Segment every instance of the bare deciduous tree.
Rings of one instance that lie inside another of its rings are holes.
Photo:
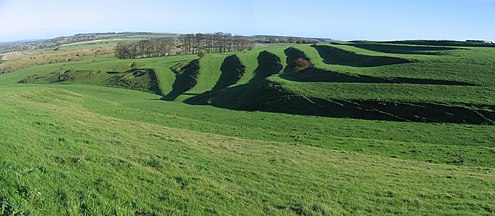
[[[255,46],[253,42],[241,36],[233,36],[232,34],[219,32],[212,34],[204,34],[200,33],[194,34],[188,34],[180,35],[176,40],[172,38],[166,38],[148,39],[135,42],[120,42],[116,47],[115,53],[117,58],[125,59],[136,58],[140,58],[157,57],[176,54],[180,55],[193,54],[199,54],[229,52],[243,51],[244,50],[251,49]]]

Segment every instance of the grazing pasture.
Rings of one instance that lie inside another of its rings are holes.
[[[424,44],[363,42],[344,42],[329,44],[283,44],[256,47],[250,51],[207,54],[201,57],[189,55],[122,60],[113,57],[112,44],[100,47],[106,40],[64,46],[5,60],[0,63],[0,79],[0,215],[167,215],[172,214],[265,215],[363,215],[370,214],[433,215],[490,215],[495,213],[495,58],[495,49],[491,47],[450,46]],[[68,62],[66,56],[75,56]]]

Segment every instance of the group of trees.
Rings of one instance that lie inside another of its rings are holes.
[[[221,33],[209,34],[199,34],[191,34],[181,35],[176,39],[170,37],[168,38],[164,38],[148,39],[135,42],[121,42],[117,44],[115,52],[117,58],[124,59],[144,58],[153,57],[157,57],[169,55],[178,55],[195,54],[202,55],[206,53],[216,53],[241,51],[253,48],[255,43],[241,36],[234,36],[230,34]]]
[[[119,42],[115,49],[115,54],[117,58],[124,59],[144,58],[153,57],[159,57],[169,55],[175,50],[175,40],[172,38],[156,38],[154,39],[148,39],[135,42]]]
[[[221,33],[209,34],[203,34],[199,33],[197,34],[190,34],[182,35],[178,38],[178,42],[177,46],[179,54],[190,54],[213,53],[230,52],[241,51],[253,48],[255,43],[241,36],[234,36],[230,34]]]

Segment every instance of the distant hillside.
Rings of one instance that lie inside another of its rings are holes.
[[[459,46],[478,47],[495,47],[495,43],[491,42],[492,41],[474,40],[461,41],[445,40],[408,40],[404,41],[389,41],[381,42],[379,43],[399,44],[420,45],[441,46]]]
[[[64,36],[51,39],[42,40],[38,40],[10,42],[6,42],[0,43],[0,52],[6,52],[19,51],[40,49],[47,48],[53,48],[61,45],[82,42],[98,40],[123,39],[139,39],[143,38],[164,37],[168,37],[175,36],[178,34],[162,33],[138,32],[127,32],[117,33],[111,32],[109,33],[92,33],[78,34],[71,36]]]
[[[268,35],[255,35],[250,37],[252,40],[260,42],[267,42],[272,43],[273,41],[277,41],[288,42],[300,40],[305,41],[316,43],[320,42],[327,43],[333,42],[337,41],[329,38],[323,38],[303,37],[286,36]]]
[[[119,33],[113,32],[107,33],[88,33],[78,34],[71,36],[64,36],[51,39],[39,40],[30,40],[7,42],[0,42],[0,53],[18,51],[32,50],[48,48],[54,48],[58,46],[82,42],[87,42],[103,40],[111,40],[122,39],[135,40],[151,38],[176,37],[182,34],[172,33],[164,33],[142,32],[121,32]],[[270,38],[285,39],[296,37],[278,36],[258,35],[253,36],[246,36],[244,37],[253,41],[266,40]],[[326,38],[310,38],[298,37],[297,38],[309,41],[322,42],[330,42],[333,40]]]

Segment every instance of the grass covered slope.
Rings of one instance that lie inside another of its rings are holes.
[[[494,62],[485,57],[492,55],[493,48],[460,48],[425,46],[395,45],[359,42],[353,43],[258,47],[254,50],[233,54],[209,54],[198,60],[196,56],[181,56],[136,60],[149,76],[124,75],[134,73],[125,66],[133,61],[109,59],[99,62],[82,61],[69,64],[41,66],[35,69],[45,71],[20,80],[25,83],[37,83],[66,82],[121,87],[148,91],[163,95],[165,100],[177,100],[192,104],[208,104],[224,108],[334,117],[398,121],[436,122],[479,124],[495,124],[495,111],[492,103],[488,103],[495,81],[486,73],[493,74]],[[299,59],[305,59],[310,65],[300,70],[293,70],[293,63]],[[438,67],[444,70],[455,70],[456,75],[451,75],[438,71]],[[422,75],[414,75],[415,71],[428,71]],[[434,97],[428,97],[429,92],[438,91]],[[465,58],[477,65],[465,64]],[[108,70],[105,74],[95,68],[102,68]],[[350,87],[357,87],[350,91],[345,91]],[[483,95],[479,93],[484,91],[489,95]],[[483,82],[479,82],[480,77],[484,77]],[[387,71],[394,72],[384,76]],[[454,90],[455,94],[447,93]],[[28,71],[33,68],[19,71]]]
[[[130,60],[118,60],[109,56],[66,63],[49,64],[23,68],[0,77],[0,215],[17,213],[47,215],[62,214],[111,215],[215,214],[276,215],[395,214],[418,215],[446,214],[489,215],[494,213],[495,183],[495,107],[494,52],[493,48],[419,46],[360,42],[333,44],[261,46],[249,51],[223,54],[209,54],[201,58],[193,55]],[[133,71],[129,66],[135,61],[141,66]],[[308,65],[293,64],[299,59],[307,61]]]
[[[37,74],[29,76],[19,82],[22,83],[70,83],[98,85],[104,86],[115,87],[138,90],[161,94],[161,92],[156,73],[153,69],[132,69],[124,72],[112,71],[103,72],[100,70],[96,71],[74,70],[68,70],[61,73],[55,72],[51,72],[43,74]]]
[[[113,107],[113,102],[104,102],[103,98],[80,93],[90,91],[90,87],[75,87],[82,90],[70,91],[71,87],[40,87],[0,87],[1,103],[0,114],[2,121],[0,135],[5,138],[0,141],[1,156],[0,171],[2,213],[65,214],[246,214],[382,214],[386,213],[405,214],[437,214],[460,213],[487,214],[493,213],[495,207],[491,201],[495,198],[492,188],[495,183],[493,170],[421,163],[343,151],[337,151],[302,145],[229,137],[214,134],[167,127],[161,125],[97,113],[83,105],[87,103]],[[122,113],[137,111],[125,106],[118,106]],[[140,95],[148,99],[158,98],[152,95]],[[136,96],[129,92],[129,100]]]
[[[277,46],[278,55],[271,52],[271,47],[261,52],[257,52],[258,67],[254,71],[254,76],[248,83],[237,85],[224,89],[209,91],[184,101],[190,104],[208,104],[224,108],[256,111],[254,110],[297,114],[327,116],[331,117],[397,121],[439,122],[477,124],[495,124],[495,109],[489,98],[492,91],[492,87],[477,83],[473,80],[466,82],[459,79],[417,78],[411,77],[403,71],[389,77],[353,73],[353,70],[363,70],[367,71],[381,69],[386,70],[397,65],[412,67],[416,65],[422,65],[424,61],[430,61],[419,55],[401,55],[405,57],[387,57],[387,53],[377,53],[373,51],[366,51],[362,54],[344,50],[346,46],[340,45],[336,47],[329,45],[299,45],[294,47]],[[301,69],[294,69],[292,63],[301,58],[311,64]],[[430,97],[428,92],[441,90]],[[402,46],[398,46],[397,51],[407,49]],[[453,57],[444,57],[446,62],[450,64],[447,60]],[[440,50],[433,46],[430,50]],[[332,58],[334,62],[323,60]],[[276,65],[277,69],[273,69],[272,63]],[[392,65],[386,61],[395,61]],[[281,63],[284,58],[286,66]],[[485,91],[488,95],[479,94]],[[279,52],[283,47],[283,55]],[[429,49],[422,47],[421,51]],[[454,94],[447,93],[455,90]],[[341,92],[337,87],[343,88]],[[358,88],[348,89],[353,86]]]

